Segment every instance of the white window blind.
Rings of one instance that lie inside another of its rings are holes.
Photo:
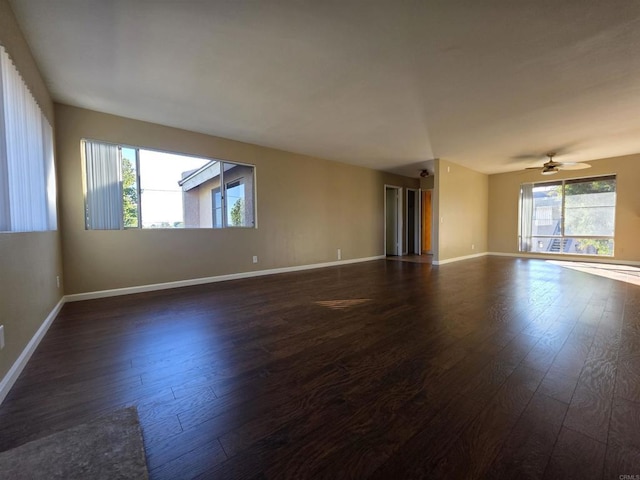
[[[86,171],[86,229],[123,229],[122,176],[121,172],[120,147],[116,145],[97,142],[88,140],[84,142]]]
[[[52,129],[4,48],[0,46],[0,124],[2,128],[0,132],[0,231],[9,231],[18,232],[52,230],[57,229],[55,176]]]

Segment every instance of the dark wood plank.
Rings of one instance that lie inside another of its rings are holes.
[[[633,475],[640,475],[640,449],[633,447],[625,447],[612,445],[608,445],[605,460],[604,479],[616,479],[625,478],[623,475],[630,475],[627,478],[634,479]]]
[[[545,373],[524,367],[519,367],[512,374],[487,406],[461,434],[459,438],[447,453],[428,475],[434,478],[441,478],[448,476],[455,478],[482,478],[487,472],[509,434],[530,401],[542,378]]]
[[[487,476],[493,479],[536,479],[542,477],[557,439],[568,405],[545,395],[536,393],[506,440],[502,449],[493,462]]]
[[[615,397],[611,419],[611,426],[609,436],[609,444],[614,446],[640,449],[640,402],[632,402],[620,397]]]
[[[487,257],[436,267],[422,263],[381,261],[66,304],[0,409],[0,451],[83,422],[126,405],[138,406],[151,478],[257,479],[261,478],[593,478],[634,474],[640,450],[640,287],[568,269],[542,261]]]
[[[197,475],[208,472],[220,464],[228,458],[219,443],[217,439],[199,444],[196,448],[181,456],[166,462],[157,467],[150,470],[150,476],[154,479],[160,479],[173,480],[179,478],[192,478]]]
[[[449,402],[424,424],[417,424],[420,428],[419,432],[408,438],[405,444],[398,448],[396,453],[392,456],[372,474],[371,478],[382,480],[392,478],[429,478],[434,469],[450,449],[457,439],[460,431],[464,430],[482,410],[485,405],[465,396],[459,395],[451,398]]]
[[[598,329],[589,354],[585,362],[564,423],[567,427],[585,434],[606,444],[608,434],[616,375],[616,369],[620,339],[619,334],[622,323],[612,315],[608,315],[606,322]]]
[[[562,427],[544,475],[544,479],[578,478],[587,480],[594,479],[602,479],[606,445],[578,432]]]
[[[539,388],[539,392],[567,404],[570,403],[577,385],[578,379],[574,377],[570,377],[556,371],[549,371],[544,378]]]
[[[578,379],[581,373],[590,350],[595,334],[596,328],[588,325],[580,324],[576,324],[570,335],[556,356],[550,368],[551,372]]]

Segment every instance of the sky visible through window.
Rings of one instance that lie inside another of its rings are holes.
[[[206,159],[163,152],[139,149],[140,172],[141,206],[142,220],[144,228],[175,226],[181,226],[183,219],[182,189],[177,183],[183,177],[183,173],[195,170],[210,162],[210,160]],[[129,159],[135,166],[135,149],[122,147],[122,159]]]

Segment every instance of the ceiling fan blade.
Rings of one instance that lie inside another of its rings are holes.
[[[591,165],[586,163],[566,162],[560,162],[556,165],[558,169],[563,170],[579,170],[584,169],[591,168]]]
[[[536,170],[540,170],[544,167],[526,167],[525,170],[530,170],[528,169]]]

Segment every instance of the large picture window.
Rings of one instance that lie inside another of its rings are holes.
[[[172,228],[200,228],[255,227],[255,183],[253,166],[102,142],[84,140],[86,209],[86,229]]]
[[[616,175],[521,185],[520,200],[519,245],[520,251],[527,252],[613,256],[614,252],[615,209],[616,201]]]

